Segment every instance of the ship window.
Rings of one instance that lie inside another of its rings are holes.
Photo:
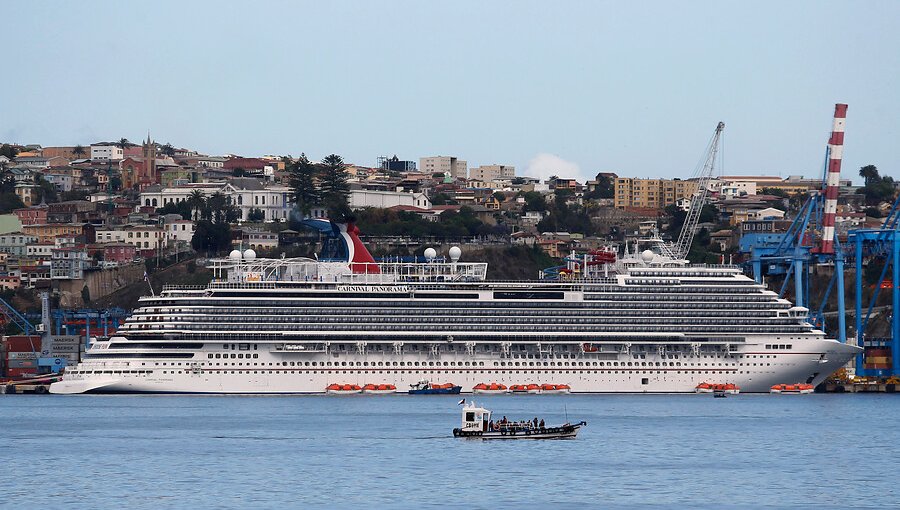
[[[213,354],[211,352],[209,355],[208,353],[208,358],[211,359],[213,358]]]
[[[237,356],[236,354],[232,353],[231,353],[230,357],[231,359],[235,359]]]

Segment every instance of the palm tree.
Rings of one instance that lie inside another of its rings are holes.
[[[74,147],[72,151],[73,155],[77,158],[84,156],[87,153],[85,147],[79,144]]]
[[[187,202],[191,209],[194,214],[195,221],[199,219],[200,213],[204,206],[206,200],[203,192],[198,189],[194,189],[187,198]]]
[[[227,201],[227,197],[219,191],[217,191],[211,195],[207,201],[207,205],[210,211],[210,216],[215,218],[215,223],[221,223],[226,209]]]
[[[123,159],[124,157],[124,152],[126,148],[130,147],[131,144],[127,138],[121,138],[116,144],[116,146],[123,150]]]
[[[864,185],[868,186],[878,181],[880,176],[876,166],[874,165],[867,165],[860,168],[859,172],[859,176],[864,178]]]

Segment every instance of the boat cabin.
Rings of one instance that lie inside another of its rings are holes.
[[[475,402],[470,402],[462,408],[461,429],[464,432],[483,432],[488,431],[488,425],[491,420],[491,411],[481,407],[476,406]]]

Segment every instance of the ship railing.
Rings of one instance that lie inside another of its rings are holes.
[[[162,288],[162,292],[169,291],[201,291],[206,289],[207,287],[203,285],[191,285],[169,284],[165,284]]]

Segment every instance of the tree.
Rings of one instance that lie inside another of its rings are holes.
[[[525,193],[524,198],[526,202],[525,206],[523,208],[523,212],[534,211],[547,211],[548,209],[547,203],[545,197],[541,193],[532,191]]]
[[[80,145],[77,145],[73,148],[72,153],[76,158],[80,158],[86,155],[87,153],[85,147],[79,144]]]
[[[456,201],[452,200],[448,194],[441,192],[436,193],[430,197],[432,205],[456,205],[457,203]]]
[[[218,253],[230,249],[231,245],[231,230],[229,224],[225,223],[213,223],[207,220],[202,220],[197,223],[195,231],[191,241],[192,247],[198,251],[205,251],[208,253]]]
[[[289,181],[293,200],[304,217],[311,213],[312,208],[319,203],[320,195],[315,183],[316,172],[316,168],[307,158],[305,154],[301,154],[299,158],[288,165]]]
[[[84,303],[84,304],[89,305],[91,302],[91,298],[89,289],[87,285],[84,285],[81,291],[81,296]]]
[[[325,157],[319,167],[319,177],[320,203],[327,209],[329,218],[338,221],[344,221],[350,214],[348,202],[350,192],[344,163],[341,157],[335,154]]]
[[[248,214],[248,221],[255,222],[261,222],[265,220],[265,214],[261,209],[257,208],[252,208]]]
[[[614,183],[611,178],[601,173],[598,173],[595,178],[596,184],[593,189],[584,195],[584,198],[590,200],[613,198],[614,196]]]
[[[781,198],[788,198],[789,194],[784,190],[780,188],[765,187],[760,191],[765,195],[770,195],[775,196]]]
[[[122,149],[123,153],[123,158],[124,156],[124,151],[131,145],[128,139],[123,137],[115,144],[118,148]]]
[[[246,176],[246,170],[242,168],[238,167],[232,170],[232,176],[235,177],[242,177]]]
[[[35,199],[35,203],[47,202],[49,203],[58,201],[58,191],[56,185],[53,184],[45,180],[41,174],[35,174],[34,179],[34,183],[39,186],[34,190],[38,193]]]
[[[167,143],[160,147],[160,152],[165,155],[170,157],[175,155],[175,148],[169,143]]]
[[[879,172],[876,166],[872,164],[861,167],[859,171],[859,176],[864,178],[864,185],[868,186],[871,184],[879,182],[880,180]]]
[[[3,144],[0,148],[0,156],[4,156],[10,159],[14,159],[18,153],[19,149],[11,145],[7,144]]]
[[[13,192],[4,192],[0,194],[0,214],[7,214],[17,209],[26,207],[20,198],[20,197]]]
[[[190,210],[194,215],[194,220],[199,219],[200,214],[204,207],[206,199],[204,193],[198,189],[193,189],[187,198],[186,202],[190,208]]]
[[[228,200],[226,196],[218,190],[206,200],[207,209],[209,210],[208,219],[213,218],[215,223],[222,223],[223,218],[225,218],[226,207]]]
[[[492,195],[493,199],[494,198],[501,203],[505,202],[506,196],[502,191],[495,191]]]

